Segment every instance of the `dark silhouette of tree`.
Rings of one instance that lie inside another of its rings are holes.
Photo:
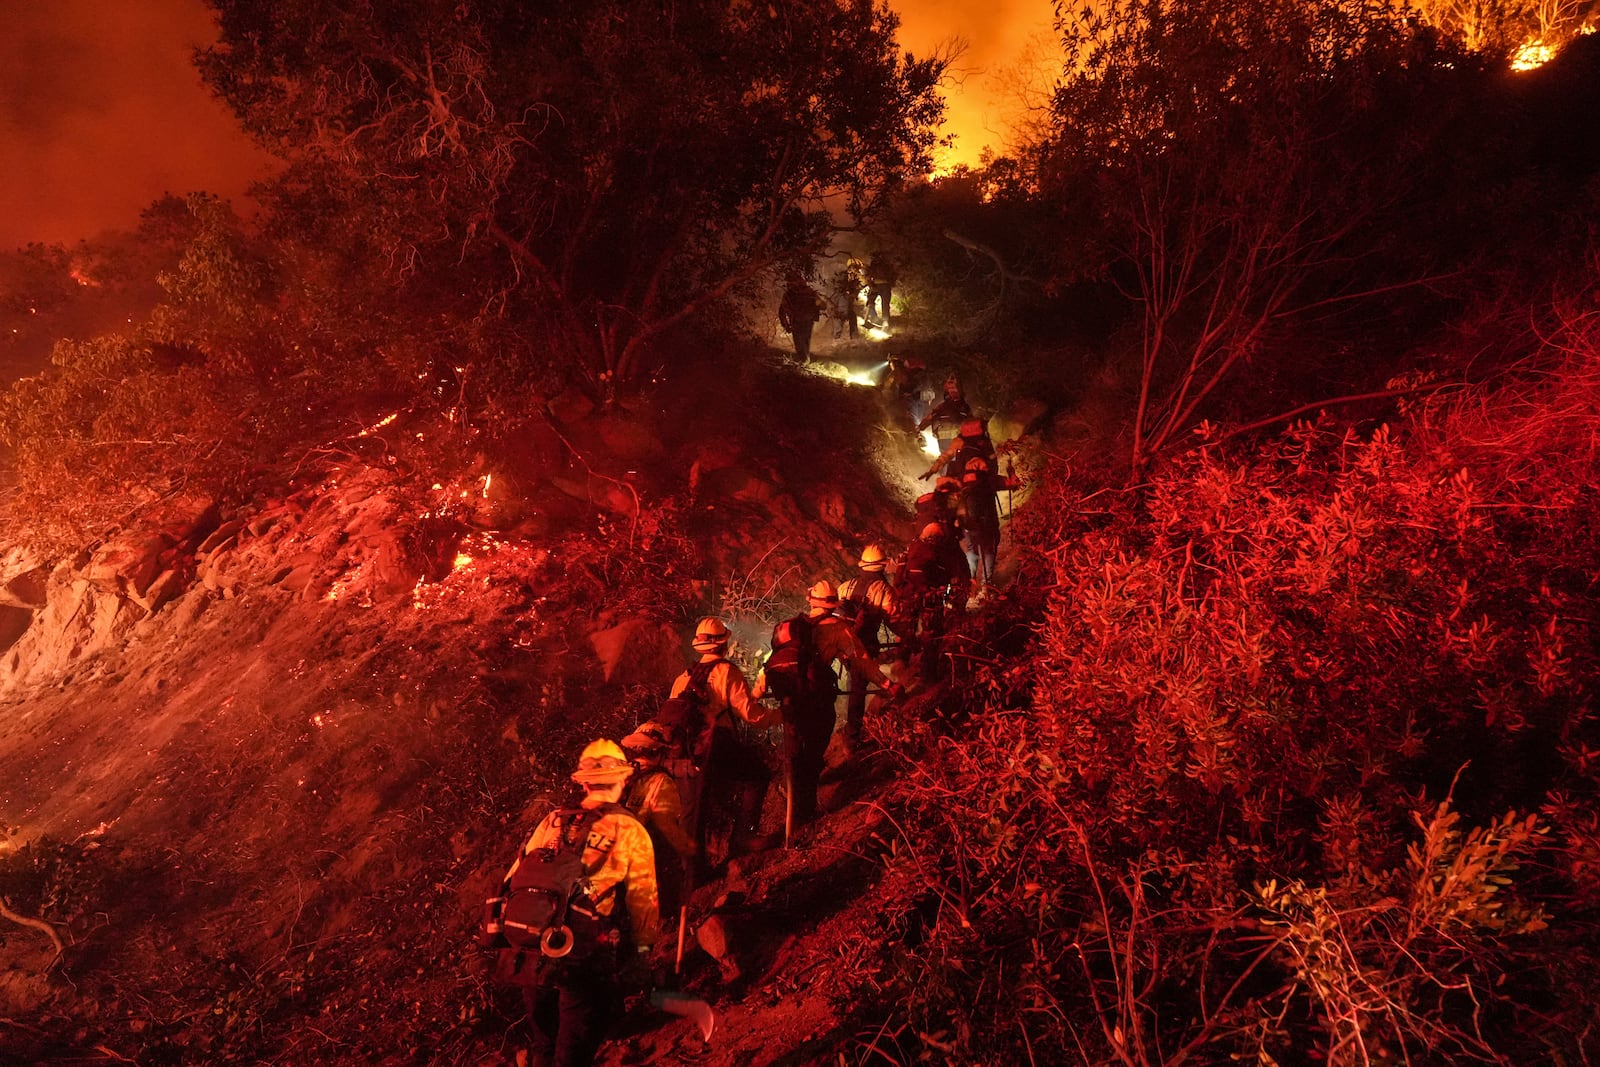
[[[288,162],[267,196],[304,242],[337,249],[352,268],[380,273],[396,293],[465,319],[490,317],[524,325],[538,337],[546,364],[578,371],[599,391],[611,395],[648,371],[647,356],[667,334],[770,268],[818,247],[829,230],[831,204],[865,216],[902,177],[925,169],[942,105],[935,91],[942,63],[899,53],[894,14],[871,0],[757,3],[525,0],[340,0],[336,2],[211,0],[221,18],[221,42],[200,57],[201,70],[259,140]]]
[[[1038,154],[1044,195],[1061,201],[1091,199],[1098,209],[1106,270],[1119,281],[1142,317],[1131,456],[1135,471],[1200,420],[1207,400],[1301,311],[1348,302],[1417,278],[1415,257],[1395,248],[1391,232],[1408,216],[1435,171],[1449,162],[1436,152],[1439,128],[1453,112],[1439,86],[1463,57],[1431,31],[1408,22],[1398,10],[1333,0],[1274,0],[1246,5],[1217,0],[1099,0],[1079,7],[1061,6],[1058,20],[1066,50],[1066,76],[1054,102],[1055,131]]]

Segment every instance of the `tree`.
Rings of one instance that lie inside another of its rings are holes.
[[[1078,8],[1061,7],[1058,19],[1066,51],[1066,75],[1054,102],[1055,131],[1038,152],[1046,194],[1067,200],[1088,195],[1099,207],[1107,267],[1139,310],[1138,386],[1132,425],[1132,464],[1136,472],[1199,420],[1206,404],[1239,367],[1269,348],[1287,322],[1311,306],[1323,309],[1402,284],[1415,260],[1391,235],[1447,159],[1430,157],[1451,107],[1439,84],[1461,57],[1431,32],[1409,24],[1398,9],[1352,0],[1275,0],[1247,5],[1212,0],[1093,0]]]
[[[756,3],[524,0],[289,0],[267,6],[247,0],[211,0],[221,17],[221,42],[200,56],[201,71],[260,141],[288,162],[269,195],[283,219],[391,283],[398,298],[420,300],[461,322],[491,316],[527,328],[542,342],[547,364],[580,374],[608,396],[640,379],[665,336],[758,275],[819,247],[830,229],[830,203],[865,216],[900,178],[925,169],[942,105],[935,91],[942,64],[897,52],[895,15],[874,0]]]

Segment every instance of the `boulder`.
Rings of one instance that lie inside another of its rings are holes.
[[[159,530],[169,543],[177,545],[192,552],[222,521],[216,501],[208,497],[181,497],[165,502],[147,518],[147,524]]]
[[[845,530],[847,526],[847,507],[844,495],[840,490],[827,486],[820,486],[812,489],[805,497],[805,501],[818,521],[837,530]]]
[[[991,439],[997,444],[1016,439],[1031,425],[1040,420],[1048,413],[1049,408],[1043,401],[1025,397],[1016,399],[1009,403],[1004,410],[991,417],[988,424]]]
[[[757,504],[767,504],[778,495],[775,486],[740,467],[731,466],[706,473],[701,479],[700,492],[701,498],[710,501],[734,501]]]
[[[598,427],[599,437],[606,450],[619,459],[630,464],[644,463],[661,457],[664,452],[664,445],[655,431],[643,418],[623,412],[609,411],[599,419]]]
[[[49,568],[30,552],[20,548],[13,548],[0,558],[0,606],[5,606],[35,610],[43,607],[46,601]]]
[[[248,523],[243,519],[234,519],[220,525],[201,541],[196,550],[197,556],[204,556],[221,547],[232,544],[246,527]]]
[[[571,425],[587,418],[596,409],[592,399],[578,389],[569,387],[549,401],[548,408],[552,418],[564,425]]]
[[[83,577],[109,592],[120,593],[126,591],[142,596],[159,572],[162,554],[168,546],[166,539],[158,535],[143,536],[109,541],[94,553],[84,571]]]
[[[142,594],[130,593],[130,599],[152,614],[183,591],[184,585],[181,573],[174,569],[167,569],[155,578]]]
[[[590,632],[588,638],[602,667],[605,681],[626,685],[665,686],[682,668],[684,655],[677,630],[663,623],[641,618],[630,618],[616,625]]]

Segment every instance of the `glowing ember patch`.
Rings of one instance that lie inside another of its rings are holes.
[[[325,727],[326,723],[324,716],[320,713],[312,715],[311,720],[312,724],[319,728]]]
[[[876,326],[867,326],[863,332],[867,339],[877,342],[886,341],[891,337],[891,333],[887,329]]]
[[[484,482],[482,494],[485,499],[489,496],[490,489],[492,482],[492,474],[486,474],[484,478]]]
[[[455,558],[453,566],[454,570],[459,571],[470,565],[474,561],[474,557],[466,553],[458,553]]]
[[[371,426],[361,430],[358,436],[367,436],[377,430],[392,424],[398,417],[399,413],[395,411]]]

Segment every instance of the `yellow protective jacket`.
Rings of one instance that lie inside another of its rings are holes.
[[[855,600],[857,592],[861,585],[867,585],[864,594],[860,599],[860,603],[867,607],[877,610],[887,619],[897,618],[900,613],[900,602],[893,589],[884,578],[874,578],[869,581],[866,577],[858,574],[847,579],[838,586],[838,595],[842,605],[846,600]]]
[[[861,672],[861,676],[886,687],[893,684],[847,622],[825,609],[812,609],[808,617],[814,627],[812,642],[817,654],[823,663],[831,665],[836,662],[849,666],[853,670]],[[766,694],[767,677],[763,671],[752,694],[758,699]]]
[[[653,847],[646,829],[637,818],[615,805],[596,822],[589,835],[582,858],[590,898],[595,902],[595,910],[604,917],[614,915],[620,899],[625,904],[630,940],[639,952],[649,951],[657,939],[659,924],[659,900]],[[559,845],[559,810],[548,815],[534,831],[502,881],[503,894],[524,857],[535,850]]]
[[[720,724],[732,725],[732,717],[736,716],[753,726],[762,726],[770,711],[755,703],[749,683],[736,665],[713,652],[701,655],[700,663],[722,660],[717,666],[711,669],[706,681],[708,700],[706,711],[708,729]],[[669,696],[674,699],[683,695],[690,683],[690,670],[685,670],[674,681]]]
[[[685,828],[682,794],[675,779],[666,771],[660,768],[638,774],[628,785],[624,805],[635,814],[648,830],[652,830],[682,857],[693,857],[697,852],[697,845]]]

